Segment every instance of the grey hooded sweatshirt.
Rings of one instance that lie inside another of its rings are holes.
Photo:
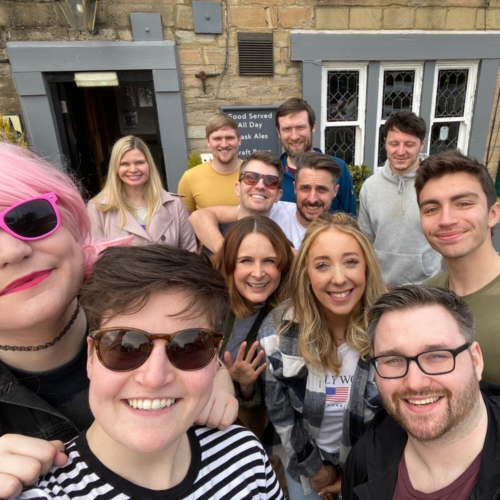
[[[376,173],[366,180],[362,187],[359,198],[360,204],[358,220],[359,227],[372,241],[381,265],[384,280],[390,286],[397,286],[405,284],[420,284],[442,270],[442,256],[431,248],[422,231],[420,223],[420,215],[414,185],[415,178],[418,168],[402,176],[393,174],[387,160],[381,172]]]

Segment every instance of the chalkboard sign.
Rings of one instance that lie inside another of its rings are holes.
[[[270,151],[280,157],[282,149],[281,144],[276,128],[276,111],[278,106],[235,106],[231,107],[220,107],[220,111],[228,114],[234,118],[238,123],[239,129],[241,136],[241,145],[239,149],[238,157],[243,160],[252,153],[258,150],[265,150]]]

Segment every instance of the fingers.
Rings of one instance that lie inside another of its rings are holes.
[[[232,396],[215,385],[212,394],[212,395],[207,405],[196,421],[195,423],[199,425],[205,425],[210,428],[216,428],[223,430],[233,423],[237,416],[238,412],[238,401]]]
[[[264,371],[267,366],[267,363],[263,363],[262,365],[258,367],[255,371],[256,379],[257,379],[260,374]]]
[[[261,351],[260,351],[252,362],[251,364],[253,368],[257,368],[259,365],[264,355],[265,354],[263,350]]]
[[[247,345],[246,341],[242,343],[239,349],[236,357],[235,362],[243,362],[245,358],[244,353],[245,353],[246,345]]]
[[[226,351],[225,353],[224,351],[224,360],[226,367],[229,371],[232,369],[233,365],[230,352]]]
[[[13,476],[6,474],[0,473],[0,498],[7,500],[13,498],[19,497],[21,493],[23,488],[23,484],[19,480]]]
[[[253,359],[255,355],[256,349],[257,349],[259,345],[258,341],[255,341],[248,351],[247,355],[245,360],[249,362],[250,363]]]

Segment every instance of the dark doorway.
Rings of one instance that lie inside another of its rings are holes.
[[[80,183],[88,198],[95,196],[100,190],[106,179],[111,152],[114,143],[120,138],[127,135],[135,135],[144,140],[150,149],[165,187],[166,183],[165,167],[159,135],[155,96],[151,71],[126,71],[118,73],[120,87],[97,87],[85,88],[77,87],[74,81],[74,73],[59,73],[45,74],[48,83],[62,149],[67,161],[69,169]]]

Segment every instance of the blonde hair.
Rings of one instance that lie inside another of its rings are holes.
[[[125,225],[128,220],[127,210],[135,216],[137,215],[134,207],[127,198],[123,184],[118,175],[119,166],[123,155],[129,151],[136,149],[143,153],[149,166],[149,177],[144,187],[144,196],[147,202],[146,230],[149,230],[152,219],[154,215],[161,207],[161,197],[162,185],[160,176],[150,152],[146,144],[139,138],[131,135],[119,139],[114,145],[112,150],[106,182],[102,190],[97,196],[90,200],[97,208],[101,212],[105,213],[111,210],[119,210],[121,218],[121,228]]]
[[[319,301],[311,290],[311,285],[307,270],[309,249],[318,235],[330,229],[340,231],[354,237],[362,249],[366,265],[366,286],[360,301],[353,309],[349,318],[345,338],[348,345],[360,352],[363,359],[371,353],[371,346],[366,331],[368,324],[367,310],[386,289],[382,279],[380,266],[371,242],[361,231],[352,217],[344,213],[329,214],[323,213],[313,221],[306,232],[303,242],[292,266],[290,285],[292,300],[275,311],[282,312],[284,319],[287,311],[293,312],[293,318],[289,321],[282,321],[278,328],[278,335],[283,334],[294,322],[299,324],[299,351],[303,358],[311,365],[320,371],[328,369],[338,374],[343,361],[338,356],[332,328]]]

